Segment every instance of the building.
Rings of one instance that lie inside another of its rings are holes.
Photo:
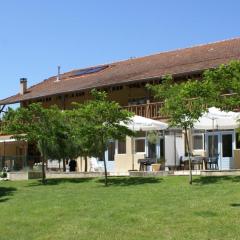
[[[162,76],[167,74],[171,74],[176,82],[186,80],[190,78],[200,78],[204,70],[214,68],[221,64],[225,64],[232,60],[240,60],[240,38],[236,38],[228,40],[176,50],[164,52],[144,57],[131,59],[82,69],[78,69],[51,77],[31,87],[27,87],[27,79],[20,79],[20,92],[13,96],[0,100],[0,111],[4,111],[4,106],[9,104],[20,103],[22,107],[35,102],[40,102],[46,107],[54,104],[58,105],[61,109],[71,109],[71,102],[78,102],[82,103],[91,98],[90,94],[90,90],[94,88],[100,89],[107,92],[110,100],[115,100],[122,106],[138,115],[154,119],[167,121],[158,113],[163,103],[155,101],[145,87],[147,83],[161,84]],[[123,172],[131,168],[130,157],[130,139],[127,138],[126,143],[110,143],[107,155],[109,170],[117,172]],[[150,149],[155,148],[154,152],[158,152],[158,157],[164,153],[161,147],[163,144],[161,140],[155,146],[151,146],[147,143],[144,133],[137,138],[136,140],[136,158],[136,166],[138,166],[137,159],[144,157],[145,154],[149,154]],[[181,141],[180,142],[180,155],[184,150]],[[81,162],[79,170],[83,169]],[[181,134],[177,137],[182,138]]]

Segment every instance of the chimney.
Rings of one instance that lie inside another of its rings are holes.
[[[55,82],[60,82],[60,75],[61,77],[60,71],[61,67],[59,66],[58,66],[58,74],[56,79]]]
[[[20,94],[23,95],[27,92],[27,78],[20,78]]]

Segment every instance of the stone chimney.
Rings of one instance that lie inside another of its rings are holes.
[[[27,92],[27,78],[20,78],[20,94],[23,95]]]

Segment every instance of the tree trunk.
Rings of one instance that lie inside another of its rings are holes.
[[[191,186],[192,182],[192,163],[190,155],[190,149],[188,137],[187,130],[187,128],[185,128],[185,135],[187,150],[188,154],[189,166],[189,183]]]
[[[87,159],[88,161],[87,156],[84,156],[85,164],[85,170],[83,171],[87,172],[88,170],[87,171],[88,167],[88,164]]]
[[[105,155],[105,150],[103,153],[104,169],[105,181],[105,186],[107,187],[108,186],[107,175],[107,169]]]
[[[41,154],[42,162],[42,183],[44,184],[46,183],[46,179],[45,166],[45,160],[46,156],[45,151],[46,151],[45,147],[45,143],[44,140],[40,140],[38,143],[38,148]]]
[[[63,172],[66,172],[66,159],[63,159]]]
[[[46,183],[46,179],[45,166],[45,154],[43,154],[42,159],[42,183],[45,184]]]

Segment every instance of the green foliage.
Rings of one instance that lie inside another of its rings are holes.
[[[194,123],[203,113],[206,109],[206,102],[208,102],[209,94],[210,84],[203,84],[199,81],[195,80],[190,80],[186,82],[180,83],[174,83],[171,76],[165,76],[163,82],[159,85],[148,85],[148,87],[154,94],[156,98],[164,102],[164,106],[161,110],[162,113],[170,118],[170,125],[174,126],[186,128],[192,127]],[[194,102],[189,100],[194,98]]]
[[[149,143],[156,144],[158,139],[158,135],[157,131],[149,131],[147,134],[147,139]]]
[[[7,176],[7,172],[4,171],[0,173],[0,178],[6,178]]]
[[[25,140],[31,143],[37,144],[38,149],[40,152],[42,157],[43,163],[45,162],[47,157],[53,153],[55,149],[53,147],[58,142],[59,138],[58,133],[61,133],[60,127],[62,126],[62,119],[63,119],[61,111],[55,106],[53,106],[47,109],[43,108],[41,104],[37,103],[34,103],[25,108],[19,108],[15,110],[10,109],[4,116],[2,120],[6,123],[5,126],[4,131],[9,134],[13,134],[15,139]],[[45,182],[45,170],[44,163],[42,167],[43,175],[43,182]]]
[[[7,123],[4,129],[6,133],[14,134],[15,138],[32,142],[37,144],[38,148],[41,153],[44,160],[48,157],[54,159],[64,159],[75,158],[78,156],[82,156],[86,158],[92,156],[102,158],[110,140],[113,139],[122,139],[126,137],[126,135],[133,135],[132,131],[122,124],[123,123],[127,124],[132,114],[127,111],[122,109],[118,103],[109,101],[108,102],[106,93],[95,90],[92,90],[93,99],[83,104],[74,104],[75,108],[70,111],[61,111],[55,106],[46,109],[41,106],[41,104],[32,104],[25,108],[19,108],[15,110],[9,109],[2,120]]]
[[[234,109],[240,105],[240,61],[233,61],[226,65],[220,65],[219,67],[205,71],[201,80],[190,79],[185,82],[177,83],[173,81],[172,77],[168,75],[164,77],[162,83],[159,85],[148,85],[148,89],[151,90],[156,98],[164,102],[164,106],[161,110],[161,112],[170,118],[171,125],[186,128],[191,128],[196,120],[201,117],[204,112],[208,111],[209,108],[214,106],[227,111]]]
[[[75,107],[72,112],[70,112],[72,124],[75,133],[74,134],[76,141],[79,141],[83,152],[86,150],[88,152],[88,156],[93,156],[102,157],[103,152],[107,149],[108,144],[111,139],[122,139],[126,137],[126,135],[133,135],[132,131],[122,124],[120,123],[128,123],[132,114],[132,113],[122,109],[118,103],[111,101],[107,101],[107,96],[105,92],[100,92],[93,89],[91,93],[94,99],[87,102],[83,104],[74,104]]]
[[[206,70],[203,75],[203,82],[209,82],[212,84],[213,88],[211,94],[213,93],[215,96],[214,102],[212,102],[211,106],[219,107],[220,109],[230,111],[228,110],[233,110],[240,105],[240,61],[231,61],[229,64],[225,65],[221,65],[217,68],[216,69]],[[226,96],[221,96],[224,95]]]
[[[123,139],[128,135],[130,136],[134,133],[121,123],[128,123],[132,114],[132,113],[122,109],[118,103],[112,101],[108,101],[106,93],[95,90],[90,91],[94,99],[82,104],[74,104],[75,108],[70,113],[71,124],[74,130],[73,135],[75,140],[81,148],[82,156],[92,156],[97,157],[104,160],[105,170],[105,177],[106,175],[106,164],[104,156],[105,149],[106,150],[110,140],[115,139]]]
[[[165,103],[161,111],[165,116],[169,117],[170,125],[176,127],[180,127],[185,129],[185,135],[187,150],[189,157],[190,170],[191,168],[190,150],[187,129],[192,128],[195,122],[211,107],[217,107],[223,110],[232,110],[240,106],[240,61],[233,61],[226,65],[222,65],[214,69],[207,70],[204,72],[201,80],[190,79],[187,81],[178,83],[173,81],[172,77],[168,75],[164,77],[162,83],[159,85],[148,85],[147,88],[152,91],[155,97]],[[191,170],[190,171],[190,185],[192,182]]]

